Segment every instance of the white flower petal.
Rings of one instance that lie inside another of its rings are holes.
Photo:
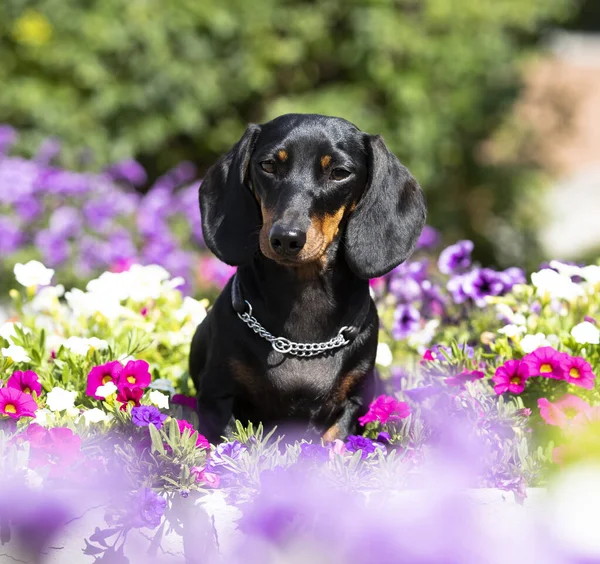
[[[169,397],[161,392],[157,390],[152,390],[149,394],[149,398],[150,402],[160,408],[168,409],[169,405]]]
[[[55,386],[46,396],[46,402],[48,409],[53,412],[67,410],[71,411],[74,407],[74,403],[78,393],[74,391],[69,391]]]
[[[578,344],[593,344],[597,345],[600,344],[600,330],[593,324],[587,321],[585,321],[572,328],[571,334]]]
[[[26,287],[35,286],[45,286],[49,285],[55,270],[47,268],[39,261],[32,260],[25,264],[17,263],[14,268],[14,274],[17,282]]]

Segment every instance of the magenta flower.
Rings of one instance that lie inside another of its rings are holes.
[[[547,424],[564,428],[568,423],[572,419],[580,413],[584,413],[590,409],[590,405],[581,398],[574,395],[566,395],[561,399],[553,403],[545,398],[538,399],[538,406],[540,410],[540,414],[542,418]]]
[[[529,376],[529,366],[524,362],[516,360],[509,360],[503,365],[497,368],[493,380],[495,384],[494,390],[498,395],[508,391],[516,394],[520,394],[524,390],[526,381]]]
[[[14,419],[18,419],[21,417],[34,417],[34,414],[38,407],[37,403],[33,399],[30,395],[12,387],[6,387],[4,388],[0,388],[0,413]]]
[[[116,386],[123,368],[120,362],[115,360],[96,367],[92,368],[88,376],[86,391],[86,395],[94,397],[94,399],[102,400],[102,397],[96,395],[96,390],[100,387],[112,381]]]
[[[358,419],[359,423],[363,426],[372,422],[379,422],[382,424],[406,418],[410,415],[410,408],[407,403],[398,401],[392,396],[381,395],[372,401],[366,414]]]
[[[42,388],[37,374],[34,371],[28,370],[26,371],[15,371],[7,382],[7,387],[16,389],[26,394],[32,395],[34,391],[38,397],[41,393]]]
[[[171,404],[175,404],[184,406],[188,407],[193,410],[196,410],[197,405],[197,401],[195,397],[187,396],[183,394],[174,394],[171,399]]]
[[[176,420],[179,427],[180,433],[183,435],[184,430],[188,429],[191,437],[196,431],[192,425],[188,422],[184,420]],[[209,449],[210,445],[209,441],[202,435],[199,432],[196,441],[196,447],[203,449]]]
[[[121,371],[117,385],[119,388],[128,387],[132,388],[135,387],[145,388],[151,383],[151,376],[149,370],[149,366],[147,362],[143,360],[136,360],[134,361],[129,361]]]
[[[125,411],[129,405],[133,408],[140,406],[140,400],[144,393],[142,388],[137,387],[133,388],[127,387],[122,387],[119,391],[116,397],[117,401],[121,402],[120,410]]]
[[[593,389],[595,382],[595,376],[589,363],[584,359],[580,357],[572,357],[568,355],[564,355],[561,366],[563,370],[565,380],[570,383],[587,389]]]
[[[541,376],[554,379],[564,379],[564,370],[562,367],[562,363],[568,355],[558,352],[553,348],[548,346],[539,348],[525,356],[522,360],[529,368],[529,376],[533,377],[537,376]]]
[[[190,472],[196,476],[196,481],[204,483],[204,485],[210,488],[218,488],[220,482],[220,478],[217,474],[205,471],[207,470],[203,467],[192,467]]]
[[[452,377],[445,378],[444,382],[449,385],[454,386],[462,386],[465,382],[478,380],[484,378],[484,373],[481,371],[464,371]]]

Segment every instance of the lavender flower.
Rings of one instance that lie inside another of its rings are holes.
[[[225,457],[235,460],[244,452],[248,449],[246,446],[238,441],[235,440],[231,442],[221,443],[214,449],[206,463],[206,468],[208,471],[213,473],[221,467],[227,464]]]
[[[463,240],[444,249],[439,256],[438,265],[440,271],[445,274],[454,274],[463,272],[471,266],[471,254],[474,247],[473,242],[469,240]]]
[[[137,426],[144,427],[153,424],[157,429],[161,429],[164,422],[168,416],[160,412],[159,409],[154,406],[138,406],[140,407],[135,407],[131,410],[132,422]]]
[[[367,458],[369,454],[375,452],[376,447],[376,443],[370,439],[366,437],[355,435],[351,435],[347,437],[346,445],[345,445],[348,451],[353,453],[361,450],[361,458]]]
[[[501,295],[504,289],[504,284],[498,273],[491,269],[486,268],[472,270],[465,280],[464,287],[464,292],[480,307],[484,307],[487,303],[486,296],[496,296]]]
[[[166,507],[167,501],[149,488],[143,488],[137,492],[134,497],[131,518],[131,526],[137,528],[147,527],[153,529],[159,526]]]
[[[18,224],[15,220],[8,217],[4,217],[0,216],[0,254],[5,255],[15,252],[24,241],[24,237]]]
[[[325,447],[319,444],[308,443],[303,441],[300,446],[301,450],[300,456],[302,460],[314,462],[324,462],[329,460],[329,450]]]

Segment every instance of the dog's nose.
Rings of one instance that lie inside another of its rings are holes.
[[[290,229],[275,224],[270,231],[270,245],[275,252],[283,256],[294,256],[298,254],[304,246],[306,242],[306,233],[298,229]]]

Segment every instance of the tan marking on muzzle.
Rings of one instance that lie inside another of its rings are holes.
[[[282,162],[285,162],[288,158],[288,152],[285,150],[282,149],[278,151],[277,155],[278,159]]]

